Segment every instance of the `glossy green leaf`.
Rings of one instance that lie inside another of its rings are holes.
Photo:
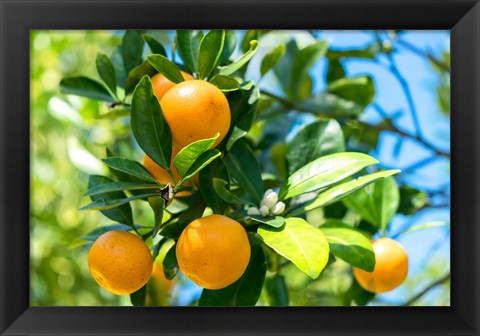
[[[92,230],[78,238],[78,239],[86,241],[94,241],[104,234],[110,231],[130,231],[134,229],[131,225],[119,224],[110,224],[112,225],[107,225],[96,228]]]
[[[271,216],[267,217],[254,216],[249,215],[247,218],[259,224],[270,226],[275,228],[279,228],[283,226],[285,222],[285,218],[280,216],[274,216],[276,217]]]
[[[373,101],[375,94],[375,86],[372,79],[368,76],[355,76],[357,77],[343,78],[339,79],[329,84],[327,88],[328,92],[332,93],[342,98],[356,103],[363,107],[367,106],[369,104]]]
[[[225,40],[225,30],[212,30],[205,34],[200,43],[198,57],[198,61],[199,79],[203,79],[209,76],[210,74],[215,68],[222,52]]]
[[[81,76],[79,77],[75,77],[65,78],[61,80],[60,85],[60,89],[62,93],[66,94],[70,94],[93,99],[96,100],[110,101],[114,101],[114,99],[109,92],[103,85],[96,81],[92,79],[85,77]]]
[[[258,47],[258,43],[255,39],[250,42],[250,49],[229,65],[222,67],[220,67],[219,71],[219,75],[223,75],[228,76],[233,74],[241,68],[250,61],[250,59],[254,56],[257,51]]]
[[[125,158],[115,157],[109,157],[102,160],[107,166],[111,168],[125,173],[135,177],[144,181],[153,182],[151,183],[156,183],[156,181],[144,167],[140,163]]]
[[[198,57],[200,42],[203,36],[202,32],[198,30],[177,30],[176,35],[176,41],[177,49],[187,68],[192,72],[198,73]]]
[[[153,239],[157,234],[161,228],[163,221],[163,214],[165,206],[165,201],[162,197],[158,196],[148,197],[148,202],[154,213],[155,225],[152,234]]]
[[[132,99],[131,126],[133,134],[138,144],[149,157],[167,171],[170,170],[170,165],[172,153],[172,139],[170,129],[164,117],[158,100],[153,93],[150,79],[145,75],[136,87]]]
[[[136,86],[142,78],[146,75],[150,77],[156,74],[157,70],[147,61],[146,61],[132,69],[128,74],[128,76],[125,83],[125,91],[127,95],[131,93],[132,93]]]
[[[299,92],[302,85],[307,78],[308,74],[311,69],[319,59],[320,57],[324,56],[327,50],[327,43],[324,41],[318,41],[298,51],[293,61],[291,72],[291,87],[294,97],[298,96],[298,92]]]
[[[97,116],[96,118],[97,120],[110,119],[116,119],[130,116],[130,110],[125,109],[120,107],[116,108],[114,108],[109,110],[108,112]]]
[[[318,229],[312,226],[302,219],[293,217],[285,219],[285,225],[279,229],[261,225],[258,230],[258,233],[266,244],[282,256],[294,263],[300,270],[313,279],[317,278],[326,265],[329,257],[329,245],[323,233]]]
[[[234,178],[247,193],[254,198],[257,203],[260,203],[263,196],[263,183],[260,168],[255,157],[245,142],[241,139],[234,144],[229,152],[225,155],[224,160],[230,176]]]
[[[204,289],[199,300],[199,306],[254,306],[260,296],[265,278],[266,272],[266,265],[265,256],[260,244],[252,244],[251,249],[251,256],[250,261],[245,272],[241,278],[229,286],[219,290],[212,290]]]
[[[224,180],[214,177],[213,180],[213,188],[216,194],[224,201],[231,204],[247,204],[254,205],[254,204],[237,196],[231,192],[228,188],[228,183]]]
[[[204,139],[193,142],[180,150],[175,157],[173,161],[176,168],[180,177],[183,177],[198,158],[202,154],[211,148],[220,134],[217,132],[215,136],[209,139]]]
[[[162,74],[168,79],[174,83],[179,83],[185,81],[180,71],[176,65],[171,61],[164,56],[160,54],[154,54],[147,57],[147,60],[153,68],[155,68],[158,72]]]
[[[114,95],[116,95],[117,84],[115,71],[112,63],[110,59],[106,55],[102,54],[97,54],[96,63],[97,72],[101,78]]]
[[[320,115],[327,115],[330,117],[348,117],[357,116],[363,112],[364,107],[359,104],[349,100],[344,99],[336,95],[329,93],[320,93],[305,100],[299,104],[299,109]]]
[[[147,285],[145,285],[137,291],[131,294],[130,295],[130,299],[133,306],[145,306],[146,302],[147,292]]]
[[[83,196],[87,196],[100,194],[118,191],[125,190],[130,190],[153,189],[158,189],[161,187],[157,184],[152,184],[133,182],[123,181],[118,182],[112,182],[100,184],[95,186],[87,191]]]
[[[331,154],[345,151],[345,143],[343,133],[340,125],[335,119],[330,119],[328,120],[320,120],[304,127],[298,132],[288,145],[288,150],[286,156],[288,166],[289,174],[291,174],[310,162],[320,157]]]
[[[294,60],[298,53],[298,48],[295,39],[291,39],[286,45],[285,53],[273,69],[275,75],[278,79],[283,90],[287,96],[291,97],[292,95],[291,85],[292,81],[292,65]]]
[[[124,223],[129,225],[133,225],[133,221],[132,210],[130,204],[125,204],[113,209],[103,210],[102,209],[101,213],[108,218],[112,220],[120,223]],[[113,180],[107,177],[98,175],[89,175],[88,188],[90,189],[105,184],[114,182]],[[110,200],[126,198],[125,193],[121,191],[117,191],[103,195],[95,195],[89,196],[94,203],[100,199],[105,199]]]
[[[279,195],[280,200],[286,199],[306,193],[319,190],[322,188],[327,187],[340,181],[354,174],[367,166],[378,163],[378,161],[372,157],[365,154],[352,152],[346,152],[342,153],[336,153],[321,157],[311,162],[298,170],[289,177],[280,190]]]
[[[330,49],[327,54],[327,58],[337,60],[345,58],[357,58],[374,59],[377,53],[381,52],[381,46],[377,45],[379,44],[375,42],[361,49],[332,50]]]
[[[399,204],[399,192],[397,184],[393,177],[389,177],[375,182],[373,190],[373,198],[374,208],[376,216],[376,223],[381,229],[385,231],[388,225],[395,214],[398,208]]]
[[[368,272],[372,272],[375,266],[375,255],[369,239],[362,233],[350,226],[339,221],[331,220],[320,226],[319,228],[324,234],[330,246],[330,252],[337,257],[345,261],[354,267],[362,269]]]
[[[189,168],[177,185],[177,186],[181,185],[187,180],[191,178],[198,173],[209,164],[221,155],[221,152],[216,149],[209,149],[201,154]]]
[[[222,75],[217,75],[212,78],[209,82],[219,88],[221,91],[226,92],[238,90],[240,89],[240,83],[235,79],[231,77]]]
[[[145,42],[146,42],[150,49],[152,54],[158,54],[162,55],[166,57],[167,56],[166,51],[162,44],[156,40],[153,36],[147,34],[143,34],[142,36]]]
[[[319,207],[323,207],[331,204],[347,196],[364,187],[381,179],[391,176],[400,172],[400,170],[389,170],[385,171],[381,171],[374,173],[362,176],[353,180],[342,183],[331,188],[319,194],[319,196],[312,203],[305,207],[305,210],[309,211]]]
[[[121,50],[125,71],[128,73],[137,66],[142,63],[142,55],[143,51],[144,41],[142,37],[143,32],[140,30],[129,30],[125,32],[122,41]]]
[[[346,76],[344,69],[342,65],[338,59],[329,59],[328,64],[327,73],[326,77],[327,83],[330,83],[342,78]]]
[[[281,44],[274,48],[268,53],[266,54],[261,63],[260,70],[261,76],[263,76],[273,68],[280,60],[285,53],[286,49],[285,45]]]
[[[265,281],[265,287],[267,294],[267,298],[270,306],[288,306],[289,304],[288,288],[285,281],[285,276],[277,274],[270,278]]]
[[[163,271],[165,276],[168,280],[172,280],[176,275],[178,273],[179,269],[178,263],[176,255],[176,245],[175,243],[169,250],[166,254],[163,260],[162,267],[163,265]]]
[[[235,32],[231,30],[226,30],[225,33],[225,41],[223,49],[218,62],[219,65],[223,65],[223,64],[227,63],[230,57],[233,53],[235,51],[237,40]]]
[[[120,206],[128,203],[132,201],[141,199],[145,199],[152,196],[158,196],[158,193],[150,193],[137,195],[131,197],[119,199],[106,198],[107,194],[103,194],[98,196],[100,197],[93,202],[80,208],[79,210],[106,210],[119,207]]]
[[[223,214],[227,207],[227,203],[219,196],[215,190],[214,185],[214,179],[217,178],[225,181],[229,181],[229,178],[227,170],[222,160],[215,160],[199,172],[199,189],[202,195],[208,206],[212,209],[213,213],[219,214]]]

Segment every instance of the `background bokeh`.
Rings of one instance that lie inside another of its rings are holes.
[[[111,55],[121,41],[122,31],[31,31],[31,290],[31,305],[51,306],[112,305],[131,305],[128,296],[121,297],[110,294],[96,285],[88,270],[86,259],[87,247],[76,247],[76,238],[109,221],[98,212],[79,212],[78,208],[89,202],[82,194],[86,191],[88,175],[107,172],[99,159],[105,156],[105,148],[116,139],[123,139],[121,153],[130,153],[129,158],[141,161],[142,155],[131,138],[128,117],[114,120],[97,118],[108,109],[96,101],[59,94],[59,83],[62,77],[80,75],[98,78],[95,68],[95,58],[98,52]],[[387,236],[395,237],[398,232],[415,225],[440,221],[450,223],[450,180],[449,176],[450,144],[449,73],[434,61],[449,65],[449,31],[403,31],[394,53],[387,55],[379,53],[374,59],[349,58],[342,62],[348,76],[368,74],[374,79],[376,90],[375,100],[365,111],[360,120],[375,127],[388,119],[407,134],[415,134],[417,138],[405,136],[386,128],[374,135],[379,137],[376,147],[370,154],[379,159],[384,168],[399,168],[403,170],[397,180],[424,192],[429,201],[419,210],[407,215],[396,215]],[[375,305],[405,304],[417,294],[450,272],[450,230],[448,225],[408,233],[397,238],[407,249],[410,259],[410,271],[406,283],[393,291],[376,297],[370,304]],[[376,42],[388,48],[389,39],[388,32],[356,31],[273,32],[262,35],[258,52],[252,60],[246,74],[247,79],[258,80],[261,58],[274,46],[294,38],[300,46],[310,43],[314,37],[328,40],[331,49],[338,50],[361,48]],[[410,304],[417,305],[450,305],[450,281],[443,281]],[[200,288],[181,277],[173,288],[169,303],[173,305],[186,305],[200,295]],[[326,61],[322,58],[310,72],[314,80],[314,92],[322,91],[325,87]],[[271,72],[259,84],[260,88],[281,94],[278,81]],[[133,204],[136,218],[149,222],[153,221],[150,211],[141,204]],[[171,46],[173,32],[158,31],[150,33],[166,46]],[[308,116],[301,119],[290,129],[290,137],[303,122],[308,122]]]

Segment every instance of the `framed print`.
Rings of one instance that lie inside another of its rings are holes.
[[[131,335],[254,335],[345,334],[479,335],[479,227],[478,208],[480,5],[475,1],[299,1],[94,1],[1,1],[1,59],[0,328],[0,335]]]

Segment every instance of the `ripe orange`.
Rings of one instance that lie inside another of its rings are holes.
[[[151,80],[153,88],[153,92],[159,101],[160,101],[166,92],[170,89],[176,85],[175,83],[166,78],[163,74],[159,73],[150,78],[152,79]],[[193,80],[196,79],[189,74],[182,71],[181,72],[182,75],[185,80]]]
[[[109,231],[101,236],[95,241],[90,250],[88,256],[88,264],[91,274],[100,286],[113,293],[119,295],[123,295],[130,294],[138,290],[146,284],[151,276],[153,265],[152,256],[148,247],[140,238],[131,233],[123,231]]]
[[[376,259],[376,263],[373,272],[369,272],[356,268],[353,269],[354,275],[360,285],[366,290],[375,293],[385,293],[401,285],[407,277],[408,269],[408,257],[406,252],[402,245],[395,241],[389,238],[380,238],[372,243]]]
[[[173,142],[176,147],[180,149],[195,141],[203,139],[211,138],[218,132],[221,134],[214,144],[215,147],[221,142],[226,135],[230,127],[231,118],[229,104],[224,94],[214,85],[202,80],[191,80],[182,82],[176,85],[165,93],[161,101],[161,105],[164,116],[171,129]]]
[[[183,274],[201,287],[215,290],[225,288],[239,279],[245,271],[249,262],[251,251],[247,233],[241,224],[232,219],[222,215],[216,214],[209,216],[197,219],[191,222],[184,230],[180,236],[176,246],[176,254],[180,270]]]
[[[151,159],[148,155],[145,154],[143,160],[143,165],[152,176],[163,185],[170,183],[172,183],[172,187],[174,187],[174,184],[168,172]],[[172,160],[170,168],[174,177],[176,181],[180,181],[180,177],[176,168]],[[181,191],[176,194],[177,197],[189,196],[193,193],[189,191]],[[174,147],[172,150],[172,157],[175,157],[179,150]],[[193,176],[193,182],[198,186],[198,174]],[[192,185],[190,181],[188,181],[181,185],[190,188]]]

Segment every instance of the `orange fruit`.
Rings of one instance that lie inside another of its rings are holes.
[[[124,295],[133,293],[143,287],[148,281],[151,275],[153,265],[152,256],[148,247],[139,237],[131,233],[123,231],[109,231],[98,238],[91,247],[88,256],[88,264],[91,274],[99,285],[112,293],[119,295]]]
[[[209,216],[197,219],[191,222],[184,230],[180,236],[176,246],[176,254],[179,267],[183,274],[195,283],[204,288],[215,290],[225,288],[239,279],[245,271],[249,262],[251,251],[247,233],[241,224],[231,218],[221,215],[215,214]]]
[[[372,243],[376,261],[373,272],[369,272],[356,268],[353,269],[354,275],[359,284],[366,290],[375,293],[385,293],[401,285],[407,277],[408,271],[408,257],[406,252],[402,245],[395,241],[389,238],[380,238]]]
[[[143,160],[143,165],[152,176],[163,185],[170,183],[172,183],[172,187],[174,187],[174,184],[168,172],[151,159],[148,155],[145,154]],[[180,177],[172,159],[170,168],[174,177],[176,181],[180,181]],[[188,196],[193,193],[189,191],[181,191],[175,195],[179,197]],[[180,151],[174,147],[172,150],[172,158]],[[198,186],[198,174],[193,176],[193,182]],[[186,181],[182,186],[191,187],[192,185],[190,181]]]
[[[188,145],[193,142],[203,139],[212,138],[217,132],[221,134],[213,145],[216,146],[221,142],[226,135],[230,127],[231,118],[229,104],[224,94],[214,85],[202,80],[191,80],[179,83],[165,93],[160,103],[165,118],[171,129],[174,146],[180,149]]]
[[[170,89],[176,85],[176,84],[168,79],[162,74],[158,73],[152,77],[151,76],[151,80],[153,88],[153,92],[159,101],[160,101],[166,92]],[[189,74],[182,71],[181,72],[182,75],[185,80],[193,80],[196,79]]]

